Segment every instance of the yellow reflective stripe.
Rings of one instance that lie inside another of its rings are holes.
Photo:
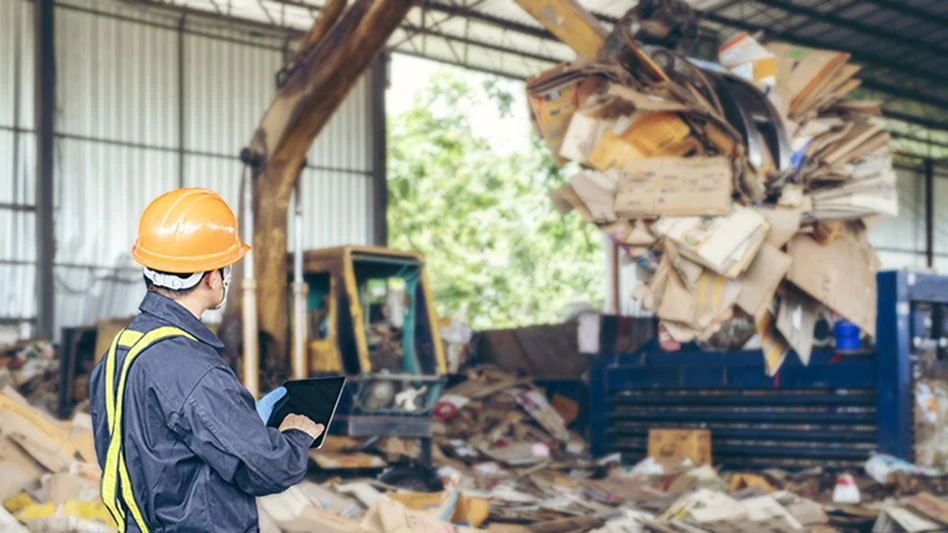
[[[122,448],[122,424],[125,386],[128,372],[131,364],[137,356],[153,344],[168,337],[177,336],[184,336],[193,340],[193,336],[178,328],[170,327],[161,327],[144,334],[137,333],[138,338],[133,341],[134,335],[124,336],[119,342],[126,341],[131,342],[132,346],[124,359],[112,408],[115,414],[110,428],[110,440],[103,472],[102,491],[103,500],[115,519],[119,511],[117,494],[118,478],[121,478],[123,500],[142,532],[147,533],[148,529],[140,510],[135,502]],[[115,352],[114,348],[110,351],[111,361],[107,362],[107,373],[111,365],[114,380]],[[115,520],[120,530],[124,530],[124,520]]]
[[[117,347],[129,348],[139,341],[142,337],[143,333],[131,330],[123,329],[114,338],[107,356],[105,382],[110,385],[106,387],[105,394],[105,398],[107,418],[107,425],[111,429],[114,417],[114,393],[116,357]]]
[[[144,334],[140,332],[129,330],[123,330],[120,335],[119,341],[119,345],[126,348],[130,348],[135,344],[142,338]]]
[[[127,507],[131,512],[135,521],[138,525],[140,530],[144,533],[148,533],[149,530],[140,510],[135,501],[132,491],[130,478],[127,469],[124,457],[124,453],[122,453],[119,463],[119,470],[122,487],[122,495]]]
[[[126,330],[122,329],[114,338],[109,350],[105,363],[105,404],[107,416],[107,426],[109,430],[109,436],[111,441],[114,418],[114,394],[116,358],[117,347],[121,337]],[[119,531],[125,531],[124,513],[118,506],[115,496],[116,481],[114,474],[111,470],[104,470],[100,488],[103,501],[116,524]]]

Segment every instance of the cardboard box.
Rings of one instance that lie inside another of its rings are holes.
[[[588,163],[599,170],[603,171],[612,168],[623,169],[637,159],[666,156],[682,156],[701,147],[692,137],[689,141],[690,127],[676,113],[666,112],[637,112],[628,117],[623,117],[616,121],[612,129],[606,131],[588,157]]]
[[[733,173],[730,159],[726,157],[696,157],[692,158],[652,158],[635,160],[625,165],[618,181],[614,205],[615,213],[625,218],[651,217],[664,215],[677,216],[700,215],[725,215],[730,211],[732,203]]]
[[[711,463],[711,434],[709,430],[703,429],[650,429],[648,436],[648,455],[660,462],[677,463],[684,459],[690,459],[697,465],[707,465]]]
[[[853,235],[844,235],[824,247],[810,237],[802,234],[793,238],[788,245],[788,251],[793,261],[786,278],[809,295],[856,325],[870,336],[875,336],[877,299],[876,278],[879,263],[876,254],[866,243],[858,242]]]
[[[580,66],[568,65],[560,65],[527,80],[528,99],[537,129],[547,144],[557,161],[561,163],[565,162],[558,154],[573,115],[583,102],[604,84],[604,78],[594,75]]]

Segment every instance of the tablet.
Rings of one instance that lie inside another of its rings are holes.
[[[325,426],[324,432],[312,443],[311,448],[320,448],[329,430],[346,381],[345,377],[327,377],[288,381],[282,385],[288,390],[286,395],[275,407],[267,425],[271,427],[279,427],[288,414],[300,414],[308,417],[317,423]]]

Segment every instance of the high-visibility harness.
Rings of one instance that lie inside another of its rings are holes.
[[[123,429],[123,409],[126,380],[131,365],[140,354],[158,342],[175,337],[183,336],[195,340],[193,336],[181,329],[168,326],[158,328],[145,333],[124,329],[117,334],[111,344],[105,364],[105,402],[109,432],[109,444],[102,476],[101,491],[102,500],[115,521],[119,531],[125,531],[127,512],[131,514],[141,531],[145,533],[150,532],[140,509],[135,501],[126,464],[122,441]],[[128,350],[116,379],[118,346]]]

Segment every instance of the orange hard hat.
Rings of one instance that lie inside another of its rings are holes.
[[[252,248],[240,241],[237,220],[232,210],[218,194],[205,188],[181,188],[160,195],[145,208],[140,220],[138,235],[131,251],[132,256],[139,264],[156,271],[182,274],[204,272],[219,269],[239,261]]]

